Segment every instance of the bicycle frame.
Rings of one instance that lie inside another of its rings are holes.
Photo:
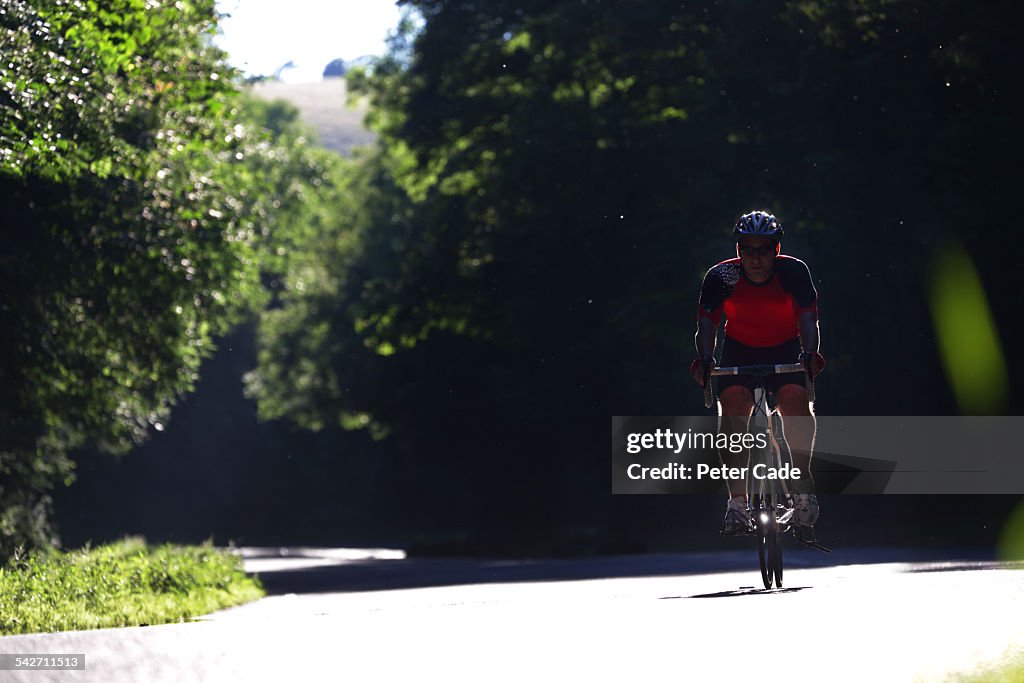
[[[763,431],[768,435],[766,448],[751,448],[748,465],[751,469],[758,464],[778,468],[783,464],[781,443],[785,442],[781,429],[781,418],[777,408],[769,405],[768,394],[763,385],[763,378],[759,377],[758,385],[754,391],[754,402],[752,411],[747,423],[747,433],[755,433]],[[759,479],[747,477],[747,492],[748,500],[753,500],[755,496],[769,497],[773,501],[780,502],[789,499],[790,492],[782,479]],[[785,523],[789,520],[791,514],[786,516]]]
[[[781,536],[790,529],[789,523],[794,512],[789,492],[782,479],[752,477],[758,465],[779,469],[783,463],[780,442],[785,444],[777,409],[770,406],[764,379],[767,375],[806,371],[805,366],[799,363],[715,368],[709,372],[705,384],[705,402],[710,408],[712,396],[710,376],[749,375],[756,379],[753,408],[747,422],[747,433],[759,433],[763,430],[767,435],[767,442],[764,448],[751,448],[747,462],[746,493],[758,547],[759,564],[765,588],[782,587],[783,571]],[[813,400],[813,382],[808,372],[806,378],[809,399]]]

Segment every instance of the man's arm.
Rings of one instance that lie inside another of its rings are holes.
[[[798,326],[800,341],[802,348],[805,353],[817,353],[819,350],[819,330],[817,316],[813,311],[805,311],[799,317],[798,322]]]
[[[805,311],[798,318],[799,335],[804,357],[809,360],[809,369],[813,379],[825,366],[825,360],[819,352],[819,346],[820,342],[818,322],[816,313],[812,311]]]
[[[695,345],[697,357],[691,365],[691,374],[700,386],[704,386],[707,367],[713,363],[713,355],[715,348],[718,327],[712,319],[702,316],[698,319],[698,327],[695,337]]]
[[[698,328],[695,337],[695,346],[698,357],[702,359],[707,359],[712,357],[714,353],[717,333],[717,326],[713,320],[702,316],[698,322]]]
[[[705,275],[701,288],[698,304],[698,324],[694,342],[697,356],[691,365],[691,373],[699,385],[704,386],[707,367],[713,364],[713,355],[715,348],[718,327],[722,320],[724,304],[739,277],[738,265],[723,262],[710,269]]]

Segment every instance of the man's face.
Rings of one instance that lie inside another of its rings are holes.
[[[739,241],[737,249],[742,266],[748,277],[755,282],[761,282],[768,279],[772,273],[776,252],[776,240],[764,237],[742,237]]]

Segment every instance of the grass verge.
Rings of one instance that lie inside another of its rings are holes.
[[[243,572],[240,558],[210,545],[181,547],[169,545],[149,547],[140,538],[127,540],[99,547],[14,560],[0,570],[0,634],[8,635],[182,622],[213,611],[257,599],[265,595],[261,584]]]

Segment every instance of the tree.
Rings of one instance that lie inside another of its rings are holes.
[[[272,146],[259,126],[249,124],[222,52],[211,46],[216,17],[213,0],[172,3],[119,0],[99,8],[93,3],[18,0],[6,5],[0,19],[12,45],[1,68],[0,210],[7,235],[0,261],[0,353],[0,560],[19,546],[43,545],[54,540],[47,513],[49,488],[73,477],[67,451],[87,444],[122,453],[166,425],[171,405],[195,385],[201,361],[213,352],[213,340],[268,298],[260,277],[275,264],[264,257],[267,247],[286,254],[286,239],[274,231],[289,222],[274,209],[302,190],[302,179],[280,175],[288,153]]]
[[[701,412],[699,392],[686,390],[695,301],[703,270],[729,253],[729,230],[738,213],[771,206],[787,223],[787,244],[810,262],[823,296],[826,353],[834,359],[818,397],[835,413],[906,411],[904,394],[878,390],[890,383],[912,388],[923,413],[957,410],[940,372],[927,310],[929,254],[958,233],[971,244],[1003,235],[1014,193],[1005,191],[1005,169],[1021,145],[1015,127],[1021,99],[1000,65],[1018,56],[1001,11],[975,12],[961,0],[923,7],[879,0],[753,3],[464,2],[421,0],[409,4],[423,16],[423,28],[396,35],[391,55],[349,75],[351,90],[371,97],[380,146],[362,167],[353,238],[321,254],[330,287],[286,301],[265,330],[260,402],[309,426],[334,422],[390,433],[405,448],[421,489],[437,487],[437,505],[466,505],[466,523],[500,529],[586,513],[592,522],[607,505],[602,455],[609,415]],[[913,341],[915,361],[891,369],[895,329]],[[1005,268],[982,269],[997,291],[1006,291]],[[886,379],[865,382],[861,368],[888,367]],[[1002,301],[1002,329],[1013,329],[1015,308]],[[457,497],[465,490],[487,493],[469,500]]]
[[[323,72],[323,77],[340,77],[345,75],[346,71],[346,65],[343,59],[338,58],[333,60],[326,65]]]

